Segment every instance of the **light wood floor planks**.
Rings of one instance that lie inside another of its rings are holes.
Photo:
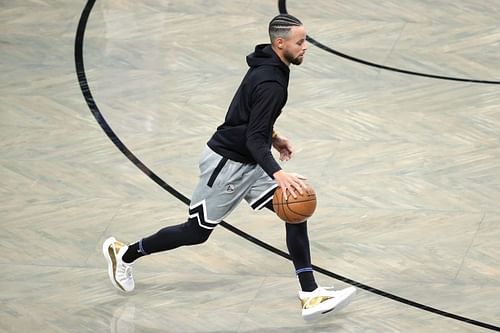
[[[167,225],[184,221],[187,207],[153,182],[116,149],[94,119],[82,95],[75,72],[74,54],[75,34],[85,1],[15,0],[0,3],[0,332],[376,332],[487,332],[483,328],[413,308],[362,290],[346,310],[316,324],[303,323],[295,294],[298,286],[291,263],[219,227],[207,244],[142,259],[135,264],[136,292],[125,296],[115,292],[109,281],[99,246],[111,234],[130,243]],[[294,142],[298,154],[283,168],[307,175],[318,193],[319,206],[309,226],[313,263],[328,270],[419,303],[500,327],[500,86],[431,79],[386,71],[345,60],[310,45],[303,66],[292,68],[288,103],[276,127]],[[267,22],[278,13],[278,1],[248,0],[224,1],[96,0],[85,31],[84,60],[89,87],[101,112],[123,143],[156,174],[186,196],[190,196],[198,177],[198,155],[220,121],[246,69],[245,57],[257,43],[267,42]],[[335,50],[369,61],[416,72],[473,79],[500,80],[500,4],[484,1],[401,1],[287,1],[288,12],[301,18],[312,37]],[[243,204],[226,221],[279,248],[285,250],[283,225],[269,212],[253,212]],[[342,287],[346,284],[316,273],[320,284]]]

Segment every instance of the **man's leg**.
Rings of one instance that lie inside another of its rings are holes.
[[[302,291],[313,291],[318,287],[315,281],[311,261],[310,248],[307,227],[307,221],[299,224],[294,224],[286,223],[286,242],[288,250],[293,262],[295,269]],[[274,212],[271,200],[264,206]]]
[[[301,287],[302,291],[313,291],[318,287],[315,281],[311,261],[310,248],[307,229],[307,221],[299,224],[294,224],[286,223],[286,243],[294,265]]]
[[[356,292],[356,287],[350,287],[336,291],[332,288],[326,288],[318,287],[314,279],[310,253],[310,249],[307,228],[307,222],[302,223],[296,224],[286,223],[286,238],[287,246],[295,268],[301,287],[301,291],[299,291],[298,296],[302,304],[302,316],[307,321],[319,319],[344,307],[348,304]],[[272,201],[265,206],[273,211]]]

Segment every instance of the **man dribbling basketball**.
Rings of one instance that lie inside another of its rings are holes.
[[[108,262],[108,273],[113,285],[124,292],[132,291],[135,285],[132,275],[132,262],[143,256],[169,250],[182,246],[200,244],[206,241],[215,227],[244,199],[255,209],[272,208],[271,200],[277,187],[281,187],[285,196],[288,190],[294,197],[305,188],[304,177],[283,171],[271,153],[271,146],[279,151],[281,161],[292,158],[293,148],[289,140],[273,131],[275,122],[286,103],[290,64],[298,65],[302,63],[307,46],[305,29],[301,22],[291,15],[281,14],[272,19],[269,25],[270,44],[257,45],[254,52],[247,56],[248,70],[230,105],[223,124],[219,126],[205,148],[200,159],[200,180],[192,196],[188,218],[185,223],[163,228],[156,233],[127,246],[113,237],[108,238],[103,245],[103,252]],[[306,221],[298,224],[285,223],[287,246],[294,265],[301,289],[298,294],[302,304],[302,314],[306,321],[317,318],[345,306],[356,291],[353,286],[339,291],[318,287],[313,275]]]

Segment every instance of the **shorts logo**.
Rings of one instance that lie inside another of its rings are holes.
[[[234,185],[233,184],[229,184],[228,186],[227,184],[226,191],[228,193],[233,193],[235,189]]]

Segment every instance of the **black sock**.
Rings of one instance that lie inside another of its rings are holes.
[[[309,271],[305,272],[303,272],[298,274],[299,283],[300,283],[302,291],[309,292],[313,291],[318,287],[315,281],[314,277],[313,272]]]
[[[128,246],[128,250],[125,253],[122,258],[125,263],[131,263],[137,259],[145,255],[140,251],[139,242],[137,242]]]

